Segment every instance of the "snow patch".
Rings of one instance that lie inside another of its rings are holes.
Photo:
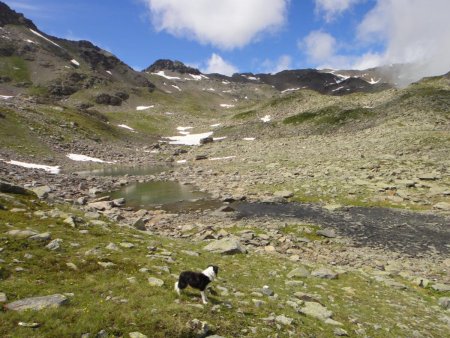
[[[73,58],[70,62],[78,67],[80,66],[80,63],[76,60],[74,59]]]
[[[198,81],[204,79],[209,79],[208,77],[202,74],[198,75],[192,74],[187,74],[190,76],[195,80]],[[185,79],[188,80],[190,79]]]
[[[135,131],[134,129],[124,124],[119,124],[118,127],[119,127],[130,130],[131,131]]]
[[[350,78],[350,76],[342,75],[343,74],[332,73],[340,78],[338,79],[340,80],[336,80],[336,83],[340,83]]]
[[[207,133],[193,134],[179,136],[165,137],[165,138],[170,140],[169,144],[180,145],[189,145],[191,146],[196,145],[200,145],[200,140],[207,137],[211,136],[214,132],[205,132]]]
[[[206,90],[206,91],[210,91],[215,92],[215,89],[213,88],[209,88],[207,89]]]
[[[176,163],[181,164],[187,163],[187,160],[177,160]]]
[[[269,115],[265,115],[262,119],[261,117],[261,121],[265,123],[270,122],[271,120],[271,116]]]
[[[78,161],[85,162],[87,161],[101,163],[113,163],[115,162],[101,160],[101,159],[90,157],[85,155],[75,154],[71,154],[73,153],[65,155],[68,157],[68,158],[74,161]]]
[[[232,159],[236,157],[237,156],[228,156],[226,157],[217,157],[208,159],[211,161],[224,160]]]
[[[26,168],[39,169],[44,170],[52,174],[57,174],[61,171],[59,166],[52,166],[36,164],[23,162],[11,160],[12,161],[4,161],[5,163],[22,167]]]
[[[29,39],[25,39],[24,41],[32,44],[38,44],[34,41]]]
[[[160,72],[152,73],[153,75],[157,75],[165,78],[171,80],[181,80],[181,78],[179,77],[175,77],[166,75],[164,71],[158,71]]]
[[[256,139],[253,137],[245,137],[247,138],[243,138],[243,140],[248,141],[253,141]]]
[[[36,35],[47,41],[56,46],[60,48],[62,48],[62,47],[46,37],[41,34],[37,32],[32,29],[30,29],[31,32]]]
[[[14,97],[15,96],[12,96],[0,95],[0,99],[7,100]]]
[[[231,83],[228,81],[222,81],[222,84],[227,85]]]
[[[344,86],[341,86],[337,88],[332,90],[332,92],[334,92],[340,90],[344,88]]]
[[[173,87],[179,91],[181,92],[182,91],[178,86],[174,85],[171,86]]]
[[[146,110],[152,108],[154,108],[154,105],[149,105],[151,106],[137,106],[136,109],[138,111]]]
[[[112,75],[112,72],[109,70],[107,70],[106,73],[109,73],[107,74]]]
[[[176,128],[179,132],[186,131],[194,128],[192,126],[184,127],[180,126]]]
[[[290,89],[286,89],[282,91],[281,92],[281,93],[285,93],[289,92],[296,91],[300,90],[302,88],[288,88]]]
[[[209,125],[212,127],[218,127],[222,124],[220,123],[215,124]]]
[[[220,107],[227,108],[232,108],[236,106],[232,104],[231,104],[220,104]]]
[[[219,141],[223,140],[227,138],[226,136],[222,137],[213,138],[213,141]]]
[[[367,82],[372,85],[379,83],[381,79],[375,80],[372,78],[371,77],[370,81]]]

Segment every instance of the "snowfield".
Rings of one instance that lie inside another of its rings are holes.
[[[14,165],[26,168],[43,170],[52,174],[57,174],[61,171],[59,166],[52,166],[36,164],[11,160],[12,161],[2,161],[8,164]]]
[[[154,105],[149,105],[151,106],[137,106],[136,109],[138,111],[146,110],[152,108],[154,108]]]
[[[90,157],[85,155],[77,154],[71,154],[73,153],[65,155],[68,157],[68,158],[74,161],[88,162],[107,163],[115,163],[110,161],[105,161],[101,159]]]

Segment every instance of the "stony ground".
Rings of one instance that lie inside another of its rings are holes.
[[[136,332],[151,336],[206,336],[211,335],[261,337],[275,336],[444,337],[449,328],[450,252],[449,230],[450,194],[448,104],[440,96],[423,102],[407,92],[392,91],[348,97],[324,97],[309,92],[283,97],[273,102],[215,117],[221,124],[213,136],[225,136],[224,140],[193,147],[156,144],[156,136],[146,145],[140,136],[127,137],[115,130],[112,138],[82,139],[88,131],[103,133],[103,125],[80,125],[73,140],[65,135],[70,128],[59,123],[54,132],[42,129],[49,121],[43,111],[58,119],[58,114],[73,117],[71,110],[39,106],[34,102],[10,103],[18,120],[38,116],[31,126],[31,137],[20,147],[3,146],[0,159],[18,159],[36,162],[26,151],[37,154],[32,144],[45,143],[44,162],[51,165],[60,164],[69,169],[63,174],[53,175],[0,163],[1,179],[33,191],[36,197],[27,197],[3,184],[0,199],[0,299],[6,310],[0,314],[2,336],[82,336],[140,336]],[[132,210],[123,201],[99,197],[99,193],[116,189],[133,181],[174,180],[197,187],[224,204],[219,210],[201,210],[175,214],[161,210]],[[76,152],[129,164],[164,165],[165,170],[152,176],[86,177],[71,173],[83,166],[65,158],[66,152]],[[201,306],[195,291],[178,301],[171,289],[177,273],[183,269],[203,269],[209,262],[222,266],[216,294],[208,306]],[[312,122],[291,125],[283,122],[288,117],[331,105],[344,107],[369,106],[369,115],[352,117],[316,116]],[[180,125],[194,126],[198,132],[209,131],[211,117],[178,115],[175,121],[162,120],[168,137]],[[55,310],[15,312],[13,303],[26,298],[59,294],[47,300],[30,300],[63,304]],[[215,243],[227,246],[211,253],[203,247]],[[259,119],[266,115],[272,116],[268,123]],[[221,250],[233,252],[231,256],[219,254]]]

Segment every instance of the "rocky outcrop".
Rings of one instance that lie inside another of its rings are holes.
[[[9,6],[2,2],[0,2],[0,27],[2,27],[8,24],[17,25],[21,25],[25,26],[34,30],[38,30],[34,23],[30,20],[24,17],[23,13],[18,13],[11,9]]]
[[[55,308],[59,307],[68,303],[68,299],[66,296],[59,294],[55,294],[55,295],[27,298],[10,303],[4,306],[8,310],[16,311],[35,310],[40,310],[48,308]]]
[[[191,67],[187,66],[181,62],[179,61],[174,61],[166,59],[159,59],[150,66],[143,71],[147,72],[151,72],[150,73],[167,70],[168,71],[177,72],[182,74],[186,74],[201,75],[201,73],[198,69]]]

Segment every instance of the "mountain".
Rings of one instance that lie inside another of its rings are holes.
[[[97,86],[124,88],[135,87],[144,87],[150,90],[154,89],[153,84],[142,74],[132,69],[112,54],[98,47],[87,41],[72,41],[50,36],[41,31],[29,20],[12,10],[5,3],[0,3],[1,8],[0,25],[0,53],[1,61],[2,81],[12,93],[25,92],[24,88],[34,87],[34,91],[48,92],[51,97],[62,97],[71,95],[82,90],[95,88]]]

